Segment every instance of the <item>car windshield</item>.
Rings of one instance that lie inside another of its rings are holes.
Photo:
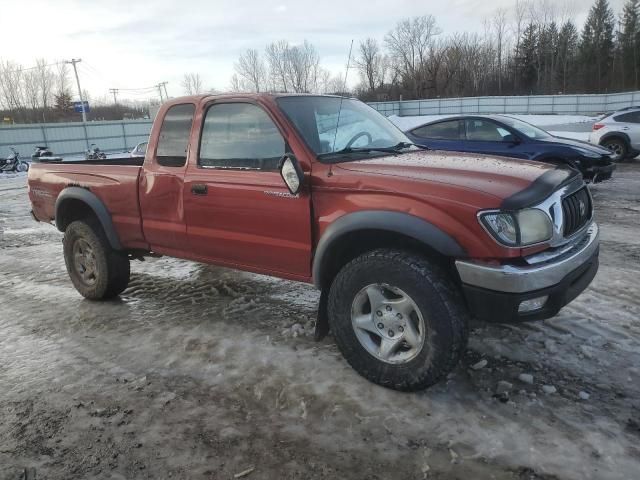
[[[277,102],[279,106],[295,126],[310,148],[321,158],[336,160],[338,156],[342,160],[348,160],[350,155],[378,155],[402,150],[411,146],[410,140],[388,120],[375,110],[358,100],[345,98],[322,96],[289,96],[277,98]]]
[[[521,133],[532,139],[543,139],[550,138],[552,135],[540,128],[521,120],[515,118],[509,117],[500,117],[500,121],[501,121]]]

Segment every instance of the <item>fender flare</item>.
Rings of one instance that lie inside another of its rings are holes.
[[[55,218],[56,226],[60,231],[64,231],[60,211],[68,200],[78,200],[86,204],[93,212],[100,223],[111,247],[115,250],[122,250],[122,246],[112,221],[110,213],[102,201],[92,192],[88,189],[76,186],[71,186],[62,190],[56,199],[55,208]]]
[[[371,210],[355,212],[342,216],[329,225],[317,244],[313,261],[312,273],[314,284],[320,289],[324,283],[323,274],[326,269],[325,262],[327,256],[344,235],[361,230],[382,230],[397,233],[414,239],[428,246],[444,256],[456,258],[462,258],[467,256],[465,250],[455,239],[438,227],[419,217],[407,213],[388,211]]]

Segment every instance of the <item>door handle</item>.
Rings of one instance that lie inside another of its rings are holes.
[[[208,192],[208,188],[206,184],[192,184],[191,189],[192,194],[197,195],[206,195]]]

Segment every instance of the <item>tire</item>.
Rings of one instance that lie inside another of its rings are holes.
[[[353,260],[341,269],[330,288],[328,303],[329,322],[338,346],[345,359],[360,375],[381,386],[402,391],[414,391],[426,388],[443,379],[458,363],[466,346],[469,320],[467,311],[458,290],[442,270],[426,258],[403,251],[382,249],[369,252]],[[382,309],[372,308],[377,292],[383,292]],[[395,342],[394,353],[382,347],[383,342]],[[357,328],[362,318],[365,328]],[[363,304],[363,291],[366,298]]]
[[[128,285],[130,276],[130,262],[126,255],[111,248],[101,227],[97,222],[90,219],[71,222],[66,228],[63,240],[63,248],[66,267],[71,280],[77,291],[86,298],[93,300],[100,300],[112,298],[124,291]]]
[[[629,153],[629,148],[627,142],[623,138],[619,137],[612,137],[603,141],[600,145],[606,148],[612,152],[611,160],[615,162],[619,162],[624,161],[627,157]]]
[[[27,172],[29,169],[29,164],[25,162],[21,162],[17,165],[16,170],[18,172]]]

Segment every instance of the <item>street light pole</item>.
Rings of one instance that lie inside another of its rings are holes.
[[[78,91],[79,96],[81,104],[82,117],[84,124],[87,121],[84,102],[78,74],[76,64],[81,62],[81,59],[73,59],[64,63],[72,64],[74,70]]]

